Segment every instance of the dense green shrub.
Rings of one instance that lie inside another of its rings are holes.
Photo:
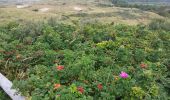
[[[169,100],[169,75],[170,67],[169,69],[170,61],[169,63],[170,36],[169,31],[163,28],[154,30],[150,27],[141,25],[136,26],[120,25],[113,25],[97,23],[93,24],[84,24],[80,27],[79,25],[69,25],[53,22],[49,22],[47,23],[41,23],[41,25],[35,24],[34,23],[30,24],[25,27],[21,26],[20,23],[11,23],[4,27],[0,27],[0,68],[2,73],[4,74],[14,82],[14,88],[18,89],[23,95],[33,100],[72,100],[76,99],[85,100],[116,100],[123,99],[128,100],[129,98],[133,100],[136,99],[142,100],[144,99],[148,100],[152,99],[157,100]],[[31,26],[39,26],[36,29]],[[33,29],[28,30],[28,27],[32,27]]]

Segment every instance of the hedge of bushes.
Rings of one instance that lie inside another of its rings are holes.
[[[101,23],[78,25],[69,25],[61,23],[52,22],[34,23],[29,22],[23,23],[12,22],[5,26],[0,26],[0,66],[1,72],[14,82],[14,88],[20,91],[25,96],[33,100],[111,100],[152,100],[166,100],[170,99],[170,76],[169,72],[170,68],[170,31],[166,30],[158,29],[153,30],[146,26],[140,25],[136,26],[118,25],[103,24]]]

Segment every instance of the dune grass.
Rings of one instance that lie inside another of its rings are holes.
[[[95,3],[87,3],[89,2],[83,3],[77,2],[77,1],[73,3],[74,2],[69,2],[59,0],[53,3],[51,2],[42,3],[31,5],[31,7],[22,9],[17,9],[16,6],[12,5],[10,6],[0,7],[0,23],[3,24],[7,22],[19,20],[19,21],[26,20],[44,20],[51,17],[56,17],[58,20],[66,22],[70,22],[73,20],[83,20],[85,19],[96,20],[100,22],[104,22],[109,23],[113,22],[118,23],[123,23],[131,25],[135,25],[141,23],[145,24],[149,23],[152,19],[159,18],[163,18],[157,14],[151,12],[143,11],[138,9],[130,8],[125,8],[105,6],[106,7],[101,6],[97,6],[99,5]],[[49,10],[45,12],[39,12],[38,10],[42,8],[49,8]],[[77,11],[73,8],[75,7],[78,7],[82,9],[82,11]]]

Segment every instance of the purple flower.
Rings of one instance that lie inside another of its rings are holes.
[[[128,78],[128,74],[127,73],[122,71],[120,74],[120,77],[123,78]]]

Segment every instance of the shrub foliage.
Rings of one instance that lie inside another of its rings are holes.
[[[81,26],[77,25],[70,25],[59,23],[40,23],[42,24],[34,23],[25,23],[23,24],[14,22],[0,28],[0,66],[1,72],[14,82],[14,88],[18,89],[23,95],[33,100],[72,100],[76,99],[81,100],[130,100],[128,99],[137,100],[144,99],[148,100],[152,99],[157,100],[169,100],[170,90],[169,72],[170,68],[170,31],[157,29],[158,28],[153,26],[154,30],[142,25],[135,26],[103,24],[99,23],[91,24],[85,24]]]

